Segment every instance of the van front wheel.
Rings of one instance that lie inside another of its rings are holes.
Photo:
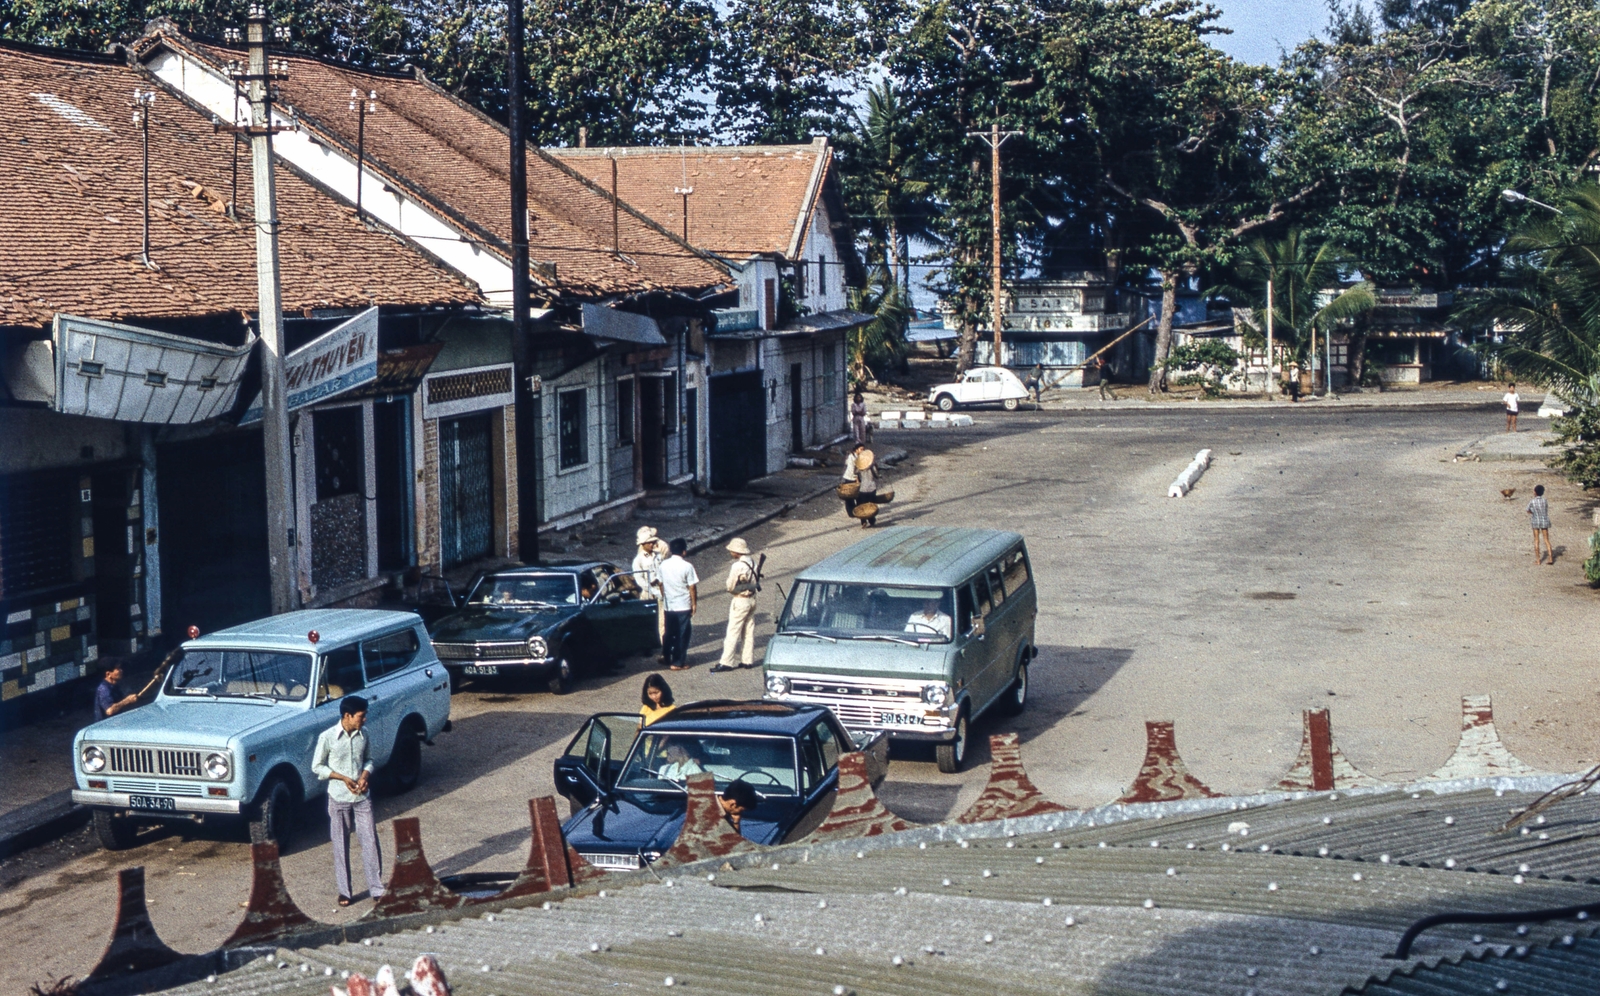
[[[966,759],[968,731],[968,715],[963,711],[958,717],[956,724],[956,737],[949,742],[937,744],[935,753],[938,769],[943,773],[956,773],[960,771]]]
[[[1001,701],[1000,706],[1001,711],[1006,715],[1012,716],[1019,715],[1025,710],[1028,692],[1028,668],[1026,664],[1021,664],[1018,668],[1016,677]]]

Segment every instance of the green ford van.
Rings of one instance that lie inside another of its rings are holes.
[[[764,660],[766,698],[793,703],[828,705],[849,730],[885,731],[893,740],[932,742],[941,771],[957,772],[965,761],[969,724],[992,708],[1016,715],[1026,706],[1029,663],[1037,653],[1034,643],[1037,600],[1025,543],[1016,532],[950,527],[896,527],[880,531],[798,574]]]

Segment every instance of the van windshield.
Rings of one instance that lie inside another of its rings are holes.
[[[948,643],[953,631],[950,590],[946,589],[803,581],[797,582],[779,624],[779,632],[836,639],[856,639],[915,643]]]

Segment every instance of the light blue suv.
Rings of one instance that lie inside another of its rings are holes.
[[[360,694],[370,702],[366,729],[383,784],[392,791],[409,790],[420,778],[422,745],[449,726],[450,685],[418,615],[406,612],[363,610],[317,610],[288,613],[225,629],[184,643],[152,704],[126,711],[80,730],[73,745],[76,786],[72,800],[92,809],[96,833],[107,850],[130,847],[140,821],[246,817],[253,842],[282,839],[299,804],[327,790],[310,768],[318,734],[339,722],[339,702],[345,695]]]

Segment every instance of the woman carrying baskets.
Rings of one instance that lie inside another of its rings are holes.
[[[844,501],[847,514],[860,520],[864,529],[875,525],[878,510],[877,495],[878,482],[874,454],[861,442],[856,442],[846,459],[843,476],[844,482],[838,490]]]

